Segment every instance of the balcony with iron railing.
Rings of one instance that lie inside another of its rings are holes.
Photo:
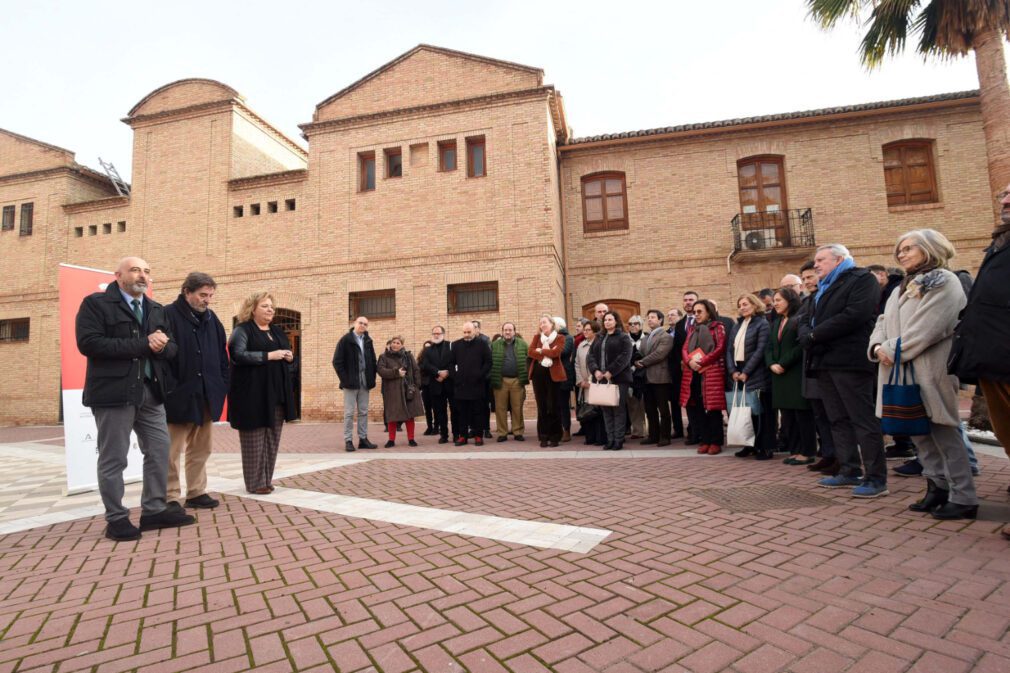
[[[731,225],[734,242],[734,257],[754,258],[758,259],[780,257],[792,257],[806,254],[816,247],[812,208],[767,212],[739,213],[732,218]]]

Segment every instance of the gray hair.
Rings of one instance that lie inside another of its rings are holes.
[[[925,228],[910,231],[898,237],[894,249],[894,255],[897,260],[898,251],[902,241],[911,240],[913,244],[920,248],[924,254],[928,265],[943,268],[947,268],[949,260],[955,256],[956,252],[951,242],[941,233],[933,229]]]
[[[564,318],[556,315],[553,319],[554,321],[555,327],[558,331],[567,329],[567,323]]]
[[[645,324],[641,315],[636,314],[629,317],[628,322],[629,326],[633,322],[637,322],[640,326]]]
[[[841,244],[836,243],[819,246],[816,251],[817,252],[824,250],[830,250],[836,258],[851,259],[852,256],[848,248]]]

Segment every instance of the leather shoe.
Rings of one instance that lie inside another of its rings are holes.
[[[454,441],[454,445],[457,446],[462,446],[467,445],[468,441],[467,439],[463,437],[459,437]]]
[[[710,455],[716,455],[722,453],[722,447],[719,445],[709,445],[707,453]]]
[[[481,436],[477,436],[474,440],[475,445],[478,446],[483,446],[484,442],[483,439],[485,439]]]
[[[376,444],[372,443],[366,438],[359,438],[358,449],[377,449],[378,447]]]
[[[501,443],[507,441],[508,437],[506,436],[500,436],[497,438],[497,442]]]
[[[346,441],[345,444],[345,451],[348,452],[355,452],[355,449],[356,450],[352,441]]]
[[[656,445],[658,447],[663,447],[668,446],[672,443],[668,440],[664,439],[657,442]]]
[[[978,505],[964,505],[951,502],[947,503],[931,511],[931,516],[935,519],[941,520],[976,519],[978,510]]]
[[[137,540],[142,537],[140,530],[131,523],[129,519],[124,517],[124,518],[114,520],[108,522],[105,530],[105,537],[117,542]]]
[[[523,435],[514,435],[513,437],[514,441],[518,441],[521,442],[525,441],[525,439]]]
[[[194,498],[190,498],[185,501],[185,507],[197,509],[212,509],[219,506],[219,501],[205,493]]]
[[[395,446],[395,444],[394,440],[389,440],[384,444],[384,448],[391,448]]]
[[[166,507],[164,510],[155,514],[145,514],[140,517],[140,531],[152,530],[159,529],[184,526],[193,524],[197,520],[193,516],[185,513],[181,506],[175,508]]]
[[[700,454],[707,454],[709,449],[710,445],[706,444],[702,444],[698,446],[697,453]]]
[[[745,458],[750,456],[755,455],[756,451],[753,447],[746,446],[741,449],[735,452],[733,456],[740,458]]]
[[[927,490],[925,495],[920,500],[913,503],[908,506],[908,511],[919,512],[929,512],[946,504],[949,499],[949,491],[938,487],[932,480],[927,479]]]
[[[658,440],[657,439],[649,438],[645,438],[640,441],[641,446],[642,445],[648,445],[657,444]]]

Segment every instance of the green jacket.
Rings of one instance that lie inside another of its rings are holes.
[[[489,378],[492,388],[497,389],[502,386],[502,368],[504,359],[505,339],[501,338],[491,343],[492,364]],[[528,384],[528,372],[527,367],[528,345],[521,337],[516,336],[514,349],[517,365],[517,378],[520,385],[524,386]]]
[[[780,341],[778,333],[782,317],[777,315],[771,325],[771,332],[765,350],[765,362],[768,367],[774,364],[779,364],[786,370],[782,376],[769,371],[772,383],[771,392],[772,406],[776,409],[788,409],[803,410],[810,409],[810,405],[801,392],[803,373],[803,352],[798,340],[797,333],[798,322],[794,314],[787,322]]]

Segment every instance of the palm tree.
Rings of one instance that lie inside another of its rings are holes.
[[[909,32],[919,36],[916,50],[926,58],[950,59],[965,56],[974,50],[980,91],[980,104],[985,139],[991,195],[995,195],[1010,183],[1010,89],[1008,85],[1003,40],[1010,37],[1010,0],[806,0],[811,17],[828,30],[844,19],[854,19],[867,27],[859,51],[863,64],[871,69],[879,66],[887,56],[893,56],[903,51]],[[994,224],[999,222],[999,208],[993,199]]]
[[[1010,37],[1010,0],[805,0],[812,18],[828,30],[845,18],[863,22],[867,28],[859,49],[862,62],[869,69],[879,66],[886,57],[903,52],[909,32],[919,35],[916,49],[924,58],[935,57],[942,59],[962,57],[974,50],[980,93],[980,104],[985,141],[991,195],[995,195],[1010,183],[1010,89],[1008,85],[1003,40]],[[992,429],[983,397],[976,395],[973,400],[970,423],[974,427],[986,430]],[[1000,223],[1000,209],[994,197],[992,202],[995,225]]]

